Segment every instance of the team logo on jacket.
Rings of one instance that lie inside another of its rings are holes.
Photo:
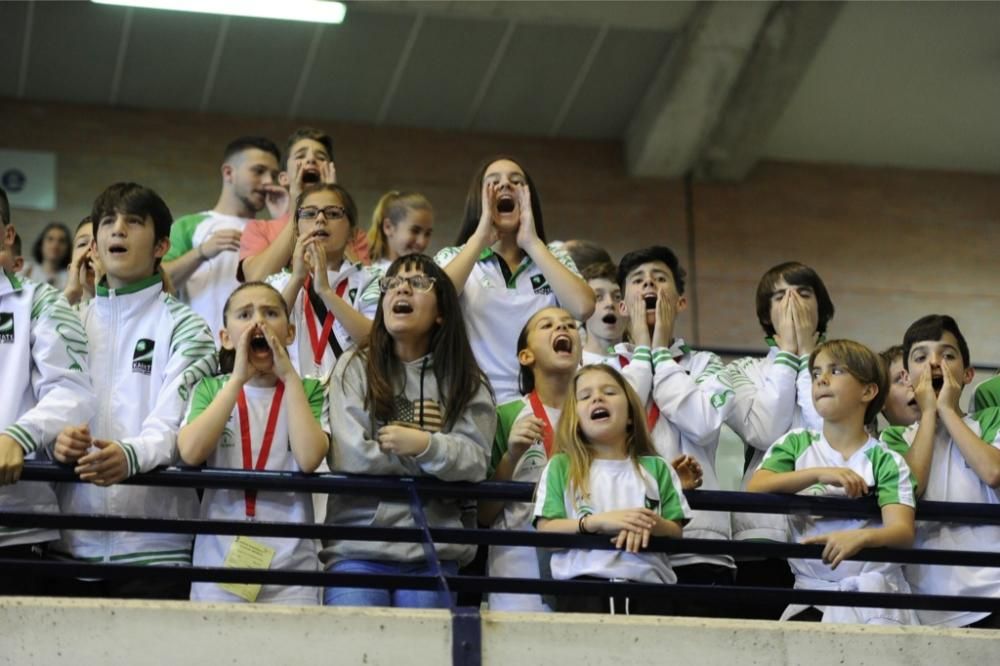
[[[531,282],[534,292],[540,294],[549,294],[553,291],[548,284],[545,276],[541,274],[531,276]]]
[[[348,291],[348,300],[350,303],[354,303],[356,299],[358,289],[354,288]]]
[[[14,317],[13,313],[7,312],[0,312],[0,343],[14,343]]]
[[[645,496],[644,500],[644,504],[645,508],[659,513],[660,502],[658,499],[650,498],[649,496]]]
[[[153,354],[155,344],[153,340],[147,339],[139,339],[135,347],[133,355],[132,368],[133,373],[138,373],[150,376],[152,368]]]

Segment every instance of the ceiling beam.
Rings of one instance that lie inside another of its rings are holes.
[[[24,32],[18,73],[18,77],[16,95],[18,99],[24,98],[26,90],[29,62],[35,3],[27,3],[26,10]]]
[[[684,176],[696,162],[723,112],[735,84],[756,43],[758,35],[773,7],[774,2],[706,2],[698,5],[685,28],[675,39],[675,43],[657,72],[626,131],[625,150],[630,175],[674,178]]]
[[[206,71],[206,77],[201,100],[199,107],[199,111],[203,112],[207,110],[209,104],[214,90],[216,78],[227,38],[230,22],[230,16],[224,16],[221,20],[216,40]]]
[[[843,2],[782,2],[770,14],[753,51],[706,146],[701,159],[695,167],[695,174],[699,179],[733,181],[744,179],[760,158],[771,131],[781,116],[842,8]]]
[[[109,98],[109,104],[113,106],[117,104],[124,70],[133,18],[134,10],[130,7],[124,13],[122,23],[122,30],[115,62],[110,89]]]
[[[551,24],[630,29],[671,31],[680,30],[698,3],[693,1],[651,2],[644,0],[615,0],[611,1],[573,0],[492,1],[444,0],[366,0],[362,2],[350,2],[348,11],[405,14],[419,13],[434,16],[473,19],[512,20],[527,24]]]
[[[552,137],[557,136],[573,106],[579,93],[589,74],[609,30],[608,25],[603,25],[597,32],[582,63],[548,132],[548,136]]]
[[[313,34],[305,56],[303,64],[299,71],[299,77],[289,105],[288,114],[288,118],[293,119],[297,116],[301,102],[305,94],[308,81],[317,56],[324,32],[325,24],[321,23],[316,23],[314,27]]]
[[[424,20],[424,14],[417,14],[404,44],[395,68],[386,90],[375,121],[375,125],[382,125],[385,121],[391,108],[391,105],[397,91],[403,75],[409,62],[412,51],[421,31]]]
[[[504,32],[481,79],[480,84],[470,105],[464,124],[464,130],[472,130],[480,110],[488,94],[496,74],[505,56],[511,40],[518,24],[516,20],[509,20]]]

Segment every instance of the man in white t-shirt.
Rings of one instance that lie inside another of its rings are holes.
[[[218,201],[212,210],[180,217],[173,224],[170,235],[171,247],[164,259],[164,268],[184,301],[207,322],[216,338],[221,327],[223,307],[227,298],[238,285],[237,276],[241,235],[248,222],[264,209],[269,195],[280,189],[276,183],[280,157],[278,149],[271,140],[261,137],[241,137],[231,142],[226,148],[221,168],[222,188]]]

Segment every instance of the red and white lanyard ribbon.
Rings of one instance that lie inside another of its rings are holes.
[[[275,433],[276,425],[282,402],[285,385],[279,380],[276,386],[269,411],[260,451],[256,464],[253,461],[249,414],[244,390],[241,389],[237,399],[242,443],[243,469],[248,470],[265,470]],[[255,517],[257,490],[246,490],[245,495],[245,509],[247,517]]]
[[[308,294],[311,287],[311,276],[307,276],[304,286],[307,296],[304,300],[305,317],[315,364],[320,365],[324,356],[328,340],[335,321],[333,313],[328,311],[324,320],[321,332],[317,331],[316,315]],[[348,281],[345,277],[336,288],[337,297],[342,297],[346,290]]]

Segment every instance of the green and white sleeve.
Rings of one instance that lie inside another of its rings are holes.
[[[59,291],[46,284],[37,284],[34,291],[30,318],[31,380],[37,403],[3,431],[17,442],[26,454],[51,445],[62,428],[88,422],[96,409],[97,399],[90,380],[88,365],[87,336],[79,318]]]

